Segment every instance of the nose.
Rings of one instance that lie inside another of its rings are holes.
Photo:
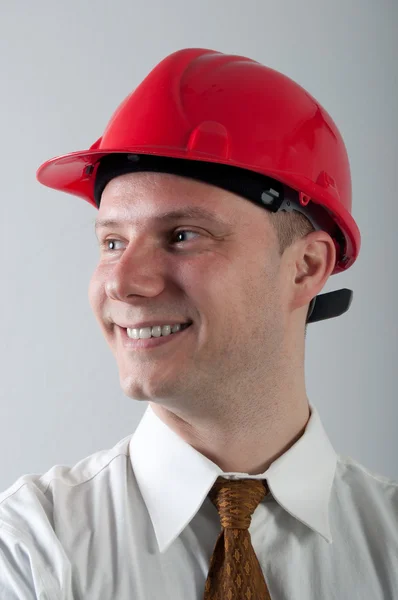
[[[153,247],[145,247],[138,248],[136,244],[131,244],[125,250],[120,258],[108,271],[105,283],[105,290],[108,297],[120,301],[124,301],[130,297],[135,296],[154,297],[160,294],[165,288],[165,282],[167,277],[165,260],[161,255],[161,249]]]

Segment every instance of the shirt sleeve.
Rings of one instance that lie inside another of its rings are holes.
[[[5,600],[63,600],[57,591],[55,583],[40,554],[30,539],[23,532],[16,529],[6,522],[0,520],[0,599]]]

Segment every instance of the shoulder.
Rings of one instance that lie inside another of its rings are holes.
[[[96,452],[84,458],[73,466],[55,465],[44,473],[22,475],[10,486],[0,494],[0,525],[5,529],[20,529],[27,533],[31,530],[32,525],[46,519],[50,525],[53,521],[55,512],[62,507],[66,499],[77,498],[82,494],[84,489],[95,488],[108,485],[110,476],[125,471],[129,454],[129,443],[131,435],[118,442],[113,448]]]
[[[369,469],[353,457],[339,454],[337,455],[336,476],[336,484],[335,489],[342,502],[347,504],[351,501],[358,511],[378,514],[380,518],[395,525],[398,532],[398,481]]]
[[[356,480],[365,484],[372,484],[380,488],[386,488],[398,491],[398,480],[394,479],[371,470],[352,457],[347,455],[337,454],[337,465],[340,471],[341,476]]]
[[[72,597],[71,582],[68,574],[70,570],[69,556],[74,550],[73,543],[69,555],[64,546],[65,542],[79,536],[88,522],[96,505],[102,506],[107,498],[111,505],[114,500],[112,495],[117,495],[119,488],[125,484],[129,461],[129,443],[130,435],[110,449],[97,452],[83,459],[73,466],[55,465],[45,473],[22,475],[7,489],[0,494],[0,588],[8,598],[58,598],[68,596]]]

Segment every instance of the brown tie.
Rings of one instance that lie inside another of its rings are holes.
[[[250,532],[248,531],[254,511],[269,491],[266,481],[251,479],[230,480],[219,476],[209,493],[209,497],[219,512],[221,524],[223,528],[216,542],[210,562],[208,575],[205,586],[204,600],[271,600],[262,570],[252,545]]]

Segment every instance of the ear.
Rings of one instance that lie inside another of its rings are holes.
[[[336,249],[333,240],[329,234],[324,231],[316,231],[311,233],[299,240],[294,245],[294,262],[292,263],[294,267],[293,280],[294,289],[292,296],[292,309],[299,308],[308,305],[311,300],[322,290],[334,269],[336,258]]]

